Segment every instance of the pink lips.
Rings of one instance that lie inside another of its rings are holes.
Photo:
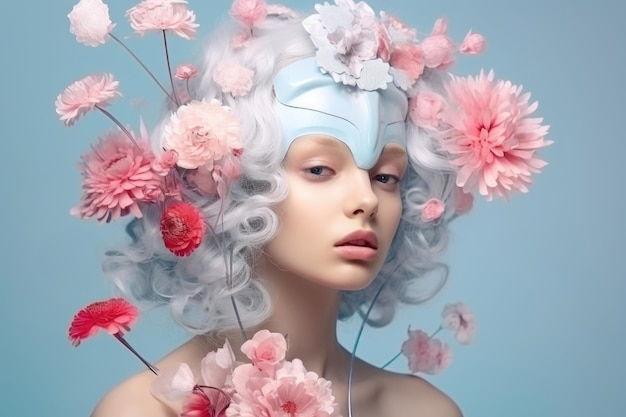
[[[335,245],[336,250],[340,253],[341,256],[349,260],[371,260],[376,256],[378,244],[376,236],[372,231],[360,230],[349,234],[343,238],[337,243]]]

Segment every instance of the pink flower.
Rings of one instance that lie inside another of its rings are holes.
[[[238,49],[242,48],[247,47],[252,37],[251,33],[249,30],[246,30],[236,33],[231,40],[231,45],[234,49]]]
[[[442,372],[451,362],[452,357],[449,346],[437,339],[431,339],[423,330],[415,330],[415,331],[408,329],[408,339],[403,343],[401,351],[409,359],[409,367],[412,373],[418,373],[420,372],[433,375]]]
[[[154,157],[146,141],[142,140],[137,141],[138,146],[132,143],[125,133],[117,130],[106,135],[96,143],[91,151],[82,156],[82,161],[80,165],[83,178],[82,188],[84,192],[80,206],[72,209],[71,213],[82,218],[89,218],[94,217],[100,221],[110,221],[131,213],[137,217],[142,217],[139,202],[153,202],[155,197],[159,197],[160,193],[155,194],[155,189],[160,190],[162,179],[152,171],[151,164]]]
[[[230,109],[216,100],[206,101],[193,101],[180,107],[171,117],[169,124],[164,128],[164,148],[175,150],[178,154],[177,165],[182,168],[194,169],[204,165],[210,172],[213,168],[213,163],[236,149],[241,150],[240,133],[240,125],[238,120],[231,114]]]
[[[447,34],[447,23],[446,19],[440,18],[435,23],[431,35],[425,38],[421,44],[423,55],[424,63],[426,67],[443,70],[448,68],[455,63],[456,47],[453,41]]]
[[[264,21],[267,15],[267,5],[265,1],[261,0],[235,0],[231,7],[231,14],[239,23],[248,28],[252,28]]]
[[[183,407],[180,417],[226,417],[226,410],[230,403],[230,402],[224,393],[210,387],[198,386],[191,393]]]
[[[378,35],[378,43],[377,56],[385,62],[388,62],[391,56],[391,39],[388,32],[386,27],[382,24],[377,25]]]
[[[465,37],[459,49],[461,53],[472,55],[480,54],[484,52],[486,45],[486,40],[482,35],[474,33],[470,30]]]
[[[458,215],[462,215],[467,213],[471,210],[473,206],[473,202],[474,198],[472,194],[464,192],[462,188],[455,186],[453,197],[455,213]]]
[[[115,25],[110,21],[108,6],[100,0],[80,0],[68,15],[70,22],[70,32],[75,35],[78,42],[90,46],[95,47],[105,43],[110,32],[114,29]]]
[[[190,64],[180,64],[176,69],[175,73],[175,77],[182,80],[188,80],[192,78],[194,78],[198,75],[198,71],[196,67]]]
[[[196,207],[191,204],[182,202],[176,202],[165,209],[160,221],[160,228],[165,246],[173,253],[177,256],[187,256],[194,252],[200,245],[206,229],[205,221],[203,215]]]
[[[399,69],[405,72],[408,77],[409,77],[411,84],[415,83],[419,76],[423,73],[424,67],[424,61],[422,55],[422,50],[420,46],[416,44],[406,42],[408,43],[403,43],[396,46],[392,49],[389,62],[392,67]]]
[[[243,343],[240,350],[246,355],[259,370],[264,371],[268,371],[272,369],[282,361],[284,360],[287,348],[287,344],[284,336],[278,333],[272,333],[267,330],[261,330],[256,333],[253,338]]]
[[[143,36],[147,32],[153,30],[168,30],[185,39],[193,39],[196,33],[196,29],[199,25],[195,23],[195,13],[187,8],[187,1],[183,0],[144,0],[126,12],[129,19],[131,27],[135,30],[138,35]]]
[[[235,97],[240,96],[244,96],[252,89],[254,72],[251,70],[231,61],[221,61],[216,66],[213,73],[213,79],[220,87],[223,93],[230,93]]]
[[[506,198],[511,190],[527,192],[531,174],[539,172],[547,164],[537,156],[537,150],[552,143],[543,139],[549,127],[541,124],[544,119],[528,117],[539,107],[537,103],[529,103],[530,93],[522,94],[522,88],[514,85],[508,81],[495,81],[493,71],[486,75],[482,71],[478,77],[458,78],[454,77],[447,87],[450,106],[443,111],[443,121],[450,126],[442,140],[442,145],[451,155],[451,162],[459,168],[456,184],[469,193],[475,186],[489,201],[495,196]]]
[[[416,125],[422,127],[435,129],[439,127],[443,105],[443,99],[439,94],[429,91],[419,92],[409,103],[409,116],[412,122]]]
[[[444,212],[445,208],[445,204],[440,200],[436,198],[430,198],[424,205],[421,215],[421,219],[425,222],[431,222],[436,220],[440,218]]]
[[[460,302],[458,303],[446,305],[442,313],[442,327],[443,327],[453,332],[456,339],[460,344],[466,345],[473,342],[477,330],[477,326],[475,318],[468,306]]]
[[[104,107],[108,105],[108,100],[121,95],[117,90],[119,82],[114,80],[112,74],[93,74],[76,81],[66,88],[62,93],[57,96],[55,103],[57,113],[66,126],[71,126],[83,115],[97,106]]]
[[[173,150],[166,150],[152,161],[151,166],[152,170],[159,176],[166,176],[176,164],[178,160],[178,154]]]
[[[125,332],[130,331],[130,327],[137,321],[138,313],[136,307],[121,298],[112,298],[107,300],[95,302],[83,308],[73,318],[69,328],[69,337],[74,346],[78,346],[83,340],[96,334],[100,328],[112,335],[118,334],[123,335]]]

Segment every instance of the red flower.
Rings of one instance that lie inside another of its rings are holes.
[[[77,346],[85,339],[96,334],[100,328],[113,335],[130,331],[130,327],[136,322],[138,314],[136,307],[125,300],[121,298],[112,298],[108,300],[95,302],[80,310],[74,317],[69,328],[69,337],[73,345]]]
[[[187,399],[180,417],[225,417],[225,412],[229,405],[229,401],[225,394],[218,390],[205,387],[196,387]]]
[[[168,207],[162,215],[160,223],[160,228],[163,238],[165,246],[173,253],[178,256],[189,256],[200,244],[206,227],[203,216],[197,208],[190,204],[182,202],[177,202]]]

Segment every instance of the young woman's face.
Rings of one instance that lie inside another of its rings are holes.
[[[356,165],[349,148],[342,142],[329,136],[307,135],[293,142],[284,160],[284,167],[289,183],[289,195],[277,209],[280,221],[279,231],[265,249],[267,263],[265,272],[270,278],[272,273],[290,274],[327,287],[343,290],[355,290],[363,288],[370,283],[382,267],[400,220],[402,209],[399,183],[407,166],[407,157],[404,148],[394,143],[386,145],[376,165],[367,171]]]

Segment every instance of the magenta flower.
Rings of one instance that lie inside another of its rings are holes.
[[[431,222],[436,220],[440,218],[445,210],[445,204],[441,200],[434,198],[430,198],[424,205],[421,215],[421,219],[425,222]]]
[[[530,93],[522,94],[522,88],[514,85],[508,81],[495,81],[493,70],[486,76],[482,71],[477,78],[470,77],[464,78],[454,77],[447,87],[449,100],[449,106],[443,111],[443,121],[451,127],[445,133],[442,143],[443,147],[451,154],[451,163],[458,167],[457,185],[469,193],[474,187],[490,201],[495,195],[507,199],[509,191],[527,192],[532,173],[537,173],[547,164],[537,156],[537,150],[552,143],[544,139],[549,127],[541,124],[544,119],[528,117],[538,108],[537,102],[529,103]]]
[[[473,342],[477,331],[477,326],[475,318],[468,306],[460,302],[458,303],[446,305],[442,313],[442,327],[452,331],[456,339],[460,344],[467,345]]]
[[[119,82],[114,80],[112,74],[96,74],[87,76],[80,80],[76,81],[66,88],[62,93],[57,96],[55,103],[57,113],[66,126],[71,126],[83,115],[97,106],[105,107],[109,104],[108,100],[121,95],[117,90]]]
[[[265,20],[268,12],[267,9],[267,3],[263,0],[235,0],[231,7],[231,14],[234,19],[247,28],[252,28],[258,25]]]
[[[460,52],[469,55],[474,55],[483,53],[486,47],[486,40],[482,35],[474,33],[470,30],[465,37],[462,43],[459,48]]]
[[[254,71],[240,65],[235,62],[229,61],[222,61],[216,65],[213,74],[213,79],[220,87],[223,93],[230,93],[233,97],[244,96],[250,91],[253,85],[253,81]]]
[[[401,351],[409,360],[409,368],[412,373],[424,373],[433,375],[440,373],[449,366],[452,360],[452,355],[449,346],[437,339],[433,339],[421,330],[412,330],[408,329],[408,338],[402,345]]]
[[[196,29],[199,25],[195,21],[196,16],[194,12],[188,9],[186,0],[144,0],[126,12],[129,19],[131,27],[135,30],[138,35],[143,36],[146,32],[154,30],[168,30],[187,40],[195,38]]]
[[[100,0],[80,0],[68,15],[70,22],[70,32],[75,35],[78,42],[90,46],[95,47],[105,43],[110,32],[114,29],[115,25],[110,21],[108,6]]]
[[[154,157],[145,140],[138,140],[136,146],[122,131],[114,131],[104,136],[94,145],[92,150],[83,156],[80,166],[83,179],[82,187],[84,192],[80,206],[72,209],[71,214],[84,218],[94,217],[98,220],[107,222],[117,219],[130,213],[137,217],[142,217],[139,202],[153,202],[162,197],[161,189],[162,179],[151,170],[151,163]]]

